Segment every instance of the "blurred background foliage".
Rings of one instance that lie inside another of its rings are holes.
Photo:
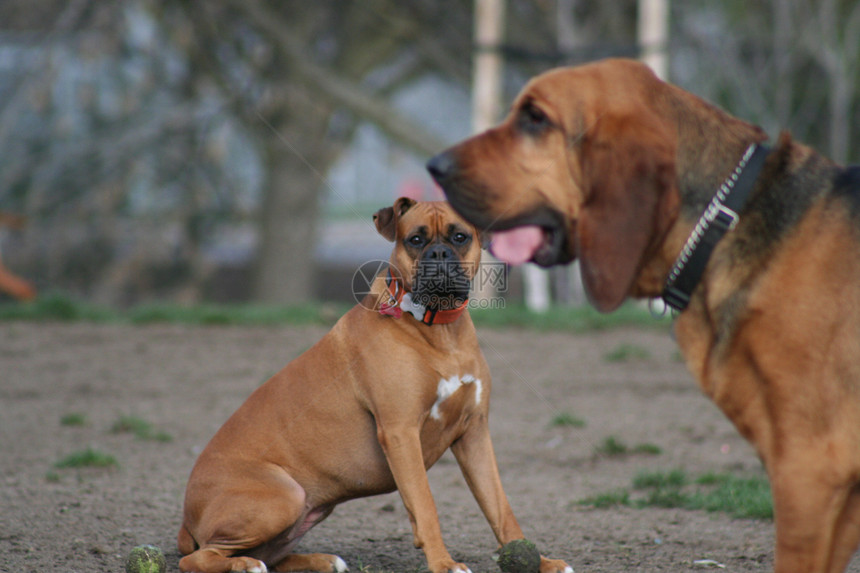
[[[425,158],[469,133],[469,95],[473,49],[473,2],[469,0],[216,0],[4,0],[0,5],[0,210],[26,215],[27,227],[0,237],[4,263],[45,291],[61,291],[100,304],[122,307],[151,301],[292,303],[349,296],[349,277],[358,264],[372,257],[387,258],[390,246],[376,235],[369,217],[402,193],[430,198],[438,196],[422,169]],[[669,80],[763,126],[774,139],[782,128],[842,163],[860,161],[860,4],[851,0],[690,0],[670,5]],[[636,0],[508,0],[505,45],[505,106],[529,76],[549,68],[611,56],[638,57]]]

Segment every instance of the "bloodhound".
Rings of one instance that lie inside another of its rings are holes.
[[[774,500],[776,533],[775,572],[843,572],[860,541],[860,167],[844,168],[783,133],[771,148],[762,129],[731,116],[694,95],[659,80],[646,66],[630,60],[608,60],[578,67],[553,70],[533,79],[519,94],[503,124],[434,156],[427,167],[457,211],[480,228],[496,232],[492,248],[498,257],[512,263],[531,261],[544,267],[579,260],[584,286],[591,302],[602,311],[612,311],[627,297],[662,297],[677,313],[675,331],[686,362],[701,386],[757,450],[768,472]]]

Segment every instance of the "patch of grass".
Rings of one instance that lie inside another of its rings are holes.
[[[695,483],[701,485],[718,485],[725,482],[729,479],[729,474],[709,472],[703,474],[695,479]]]
[[[92,467],[99,468],[118,467],[119,465],[114,456],[89,447],[86,449],[72,453],[55,463],[54,467],[59,469],[68,468],[79,468]]]
[[[139,437],[146,437],[151,433],[152,429],[151,423],[135,416],[123,416],[116,420],[111,427],[111,433],[132,433]]]
[[[620,489],[602,493],[579,501],[578,504],[582,505],[586,505],[601,509],[618,506],[630,506],[630,492],[626,489]]]
[[[582,500],[580,504],[598,507],[608,507],[612,505],[628,505],[634,507],[649,507],[680,508],[713,512],[723,512],[739,518],[772,519],[773,515],[772,499],[769,485],[765,477],[741,477],[730,474],[705,474],[693,480],[683,470],[677,469],[666,472],[643,472],[634,477],[631,487],[639,493],[634,497],[625,490],[616,490]],[[623,497],[620,492],[628,493]]]
[[[633,302],[628,302],[612,313],[602,314],[589,305],[579,306],[556,306],[543,313],[536,313],[529,310],[523,305],[511,303],[506,305],[504,309],[473,309],[469,311],[478,328],[496,328],[519,327],[542,331],[566,331],[579,333],[605,330],[621,327],[642,327],[669,330],[672,322],[671,317],[654,318],[648,310]]]
[[[764,519],[773,519],[773,507],[771,491],[768,481],[762,477],[739,477],[727,474],[723,474],[715,483],[716,487],[710,490],[699,491],[692,495],[690,502],[691,506],[709,511],[719,511],[731,514],[736,517]]]
[[[65,322],[79,321],[102,322],[111,320],[117,315],[114,311],[79,301],[67,295],[60,293],[48,293],[41,296],[34,301],[26,303],[10,302],[0,304],[0,320],[60,321]]]
[[[244,325],[274,325],[287,324],[302,325],[311,324],[330,325],[349,309],[351,305],[339,303],[310,303],[286,306],[251,304],[219,305],[214,304],[188,305],[166,303],[138,305],[127,310],[121,310],[89,304],[62,293],[50,293],[41,296],[35,301],[27,303],[9,302],[0,303],[0,320],[53,321],[79,321],[103,323],[126,323],[137,324],[162,323]]]
[[[553,416],[550,422],[550,427],[561,427],[584,428],[586,425],[586,421],[568,412],[559,412]]]
[[[136,438],[144,440],[150,440],[162,442],[169,442],[173,439],[171,435],[165,432],[156,431],[150,422],[134,416],[121,416],[111,427],[111,433],[132,433]]]
[[[60,424],[64,426],[69,426],[80,427],[88,425],[89,422],[86,414],[80,413],[70,413],[61,417]]]
[[[633,454],[658,455],[662,453],[662,448],[652,443],[643,443],[637,444],[631,447],[615,436],[611,435],[604,439],[601,443],[594,447],[594,452],[599,455],[612,457]]]
[[[595,448],[595,452],[602,455],[611,456],[617,456],[626,454],[629,450],[629,447],[615,436],[609,436]]]
[[[636,500],[636,505],[640,507],[681,508],[696,509],[690,506],[690,496],[680,488],[670,487],[665,488],[650,488],[645,491],[645,497]]]
[[[641,443],[636,445],[635,445],[632,451],[637,454],[654,455],[658,455],[662,454],[662,448],[661,448],[655,444],[649,443]]]
[[[215,305],[207,304],[191,306],[185,306],[173,304],[149,304],[132,308],[127,314],[129,320],[135,324],[142,324],[162,322],[213,325],[267,325],[290,324],[296,325],[317,324],[331,324],[349,309],[348,305],[311,303],[306,305],[284,306],[249,305]]]
[[[623,343],[614,348],[603,356],[605,362],[615,363],[646,360],[651,359],[651,353],[645,348],[635,345],[627,343]]]

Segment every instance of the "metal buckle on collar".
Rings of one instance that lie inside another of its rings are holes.
[[[711,223],[722,229],[725,232],[733,230],[739,221],[739,216],[737,212],[722,204],[720,204],[714,214],[710,218]]]
[[[400,294],[402,287],[399,281],[394,277],[389,267],[386,278],[386,289],[389,299],[390,303],[396,306],[399,302]],[[394,286],[393,293],[391,287],[392,282]]]
[[[681,290],[673,286],[667,286],[664,290],[661,296],[665,304],[667,305],[677,312],[683,311],[688,305],[690,300],[690,296]]]

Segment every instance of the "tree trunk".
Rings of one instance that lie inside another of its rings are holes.
[[[266,303],[291,304],[305,302],[312,298],[311,289],[315,263],[313,258],[321,192],[320,188],[323,184],[320,174],[326,171],[327,165],[315,165],[308,161],[276,133],[270,132],[265,138],[265,156],[267,178],[263,191],[262,211],[260,217],[261,234],[256,269],[255,300]],[[302,144],[303,151],[309,149]]]

